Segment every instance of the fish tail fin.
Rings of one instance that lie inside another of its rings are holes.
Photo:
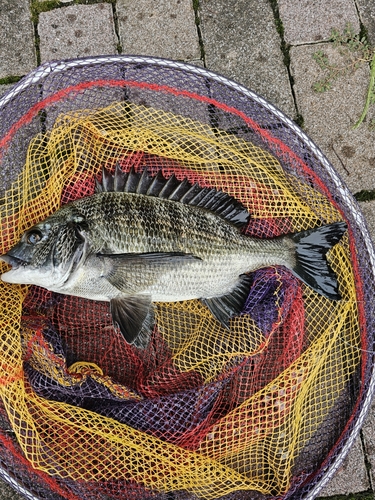
[[[330,266],[326,258],[326,254],[335,244],[339,242],[347,228],[346,222],[337,222],[312,229],[300,232],[293,235],[291,237],[295,244],[295,251],[296,261],[292,271],[299,279],[308,285],[316,292],[332,300],[340,300],[341,298],[336,275]]]

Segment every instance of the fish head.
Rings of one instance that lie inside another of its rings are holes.
[[[86,240],[84,231],[85,223],[84,217],[79,214],[70,214],[68,210],[61,210],[30,228],[22,235],[19,242],[6,253],[0,257],[1,260],[12,266],[10,270],[1,275],[1,279],[6,283],[37,285],[48,289],[57,291],[67,280],[77,265],[81,262],[86,244]]]

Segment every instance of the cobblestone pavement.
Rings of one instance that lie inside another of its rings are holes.
[[[5,92],[14,82],[44,61],[102,54],[143,54],[180,60],[207,67],[239,82],[263,96],[300,124],[308,135],[319,145],[354,194],[364,191],[368,201],[360,203],[375,238],[375,167],[374,130],[370,127],[374,112],[356,131],[352,127],[362,111],[369,81],[369,64],[363,64],[355,71],[340,76],[333,82],[331,91],[317,93],[311,86],[322,77],[322,71],[312,57],[318,50],[325,50],[332,65],[342,65],[345,58],[330,42],[332,27],[342,31],[349,22],[355,33],[365,33],[371,45],[375,45],[375,4],[373,0],[187,0],[59,0],[0,0],[0,93]],[[366,498],[374,490],[375,474],[375,405],[356,442],[344,463],[320,496],[367,492]],[[21,498],[4,484],[0,490],[0,499]]]

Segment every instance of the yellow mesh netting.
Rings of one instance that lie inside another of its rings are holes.
[[[280,494],[288,490],[297,457],[331,412],[360,361],[358,313],[348,239],[344,239],[329,252],[330,263],[338,277],[342,300],[334,303],[303,286],[303,318],[294,322],[294,331],[306,335],[302,352],[273,379],[257,386],[253,393],[236,394],[238,404],[220,417],[192,448],[177,445],[117,421],[69,404],[44,399],[35,393],[24,374],[25,346],[35,334],[34,330],[21,327],[22,310],[28,287],[0,283],[1,337],[0,393],[14,431],[24,454],[34,467],[53,475],[87,481],[125,480],[137,482],[152,490],[165,491],[188,490],[203,498],[214,499],[236,490],[256,490],[265,494]],[[137,151],[174,162],[166,164],[166,170],[179,167],[181,175],[225,191],[239,200],[248,208],[253,220],[279,221],[292,232],[339,220],[340,214],[321,193],[295,176],[286,174],[275,157],[266,151],[235,136],[180,116],[143,106],[115,103],[107,108],[98,110],[81,110],[58,117],[51,131],[38,135],[31,141],[23,171],[1,201],[3,231],[1,254],[17,242],[22,232],[54,211],[76,190],[84,194],[83,186],[92,187],[94,178],[104,166],[112,169],[118,159],[131,158]],[[265,335],[251,316],[237,318],[230,336],[197,300],[173,304],[158,304],[156,320],[161,336],[169,347],[174,365],[181,372],[197,371],[205,384],[221,380],[226,371],[266,352],[273,336]],[[67,368],[47,344],[29,354],[29,362],[38,370],[65,386],[76,384],[90,376],[121,398],[136,401],[143,399],[131,389],[120,385],[103,374],[101,367],[89,362]],[[283,321],[281,313],[272,326],[276,331]],[[247,374],[249,381],[255,372],[250,370]]]

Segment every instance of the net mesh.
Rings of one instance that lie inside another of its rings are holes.
[[[330,264],[337,276],[343,300],[332,301],[313,292],[283,267],[264,268],[253,273],[250,290],[242,314],[232,322],[229,334],[199,301],[156,304],[155,325],[149,347],[144,352],[127,344],[113,326],[108,304],[49,292],[35,286],[17,286],[0,282],[0,383],[3,455],[14,458],[3,467],[17,472],[18,482],[44,498],[234,499],[280,497],[306,493],[349,436],[370,377],[370,368],[364,352],[368,348],[371,319],[368,314],[361,270],[366,254],[358,251],[359,231],[337,195],[328,188],[312,154],[288,132],[297,152],[283,139],[288,129],[274,126],[270,115],[244,112],[241,100],[234,104],[232,93],[220,100],[214,88],[196,76],[194,87],[169,69],[159,85],[160,67],[145,76],[144,67],[128,65],[126,78],[112,78],[121,68],[111,68],[112,79],[93,79],[88,66],[84,76],[64,75],[44,83],[36,101],[10,120],[0,142],[4,171],[17,160],[21,168],[9,168],[0,205],[2,216],[1,254],[8,250],[25,230],[70,201],[95,193],[95,180],[104,168],[113,171],[117,162],[125,172],[130,170],[156,172],[223,190],[244,204],[252,216],[244,232],[264,239],[344,219],[349,223],[349,233],[327,254]]]

